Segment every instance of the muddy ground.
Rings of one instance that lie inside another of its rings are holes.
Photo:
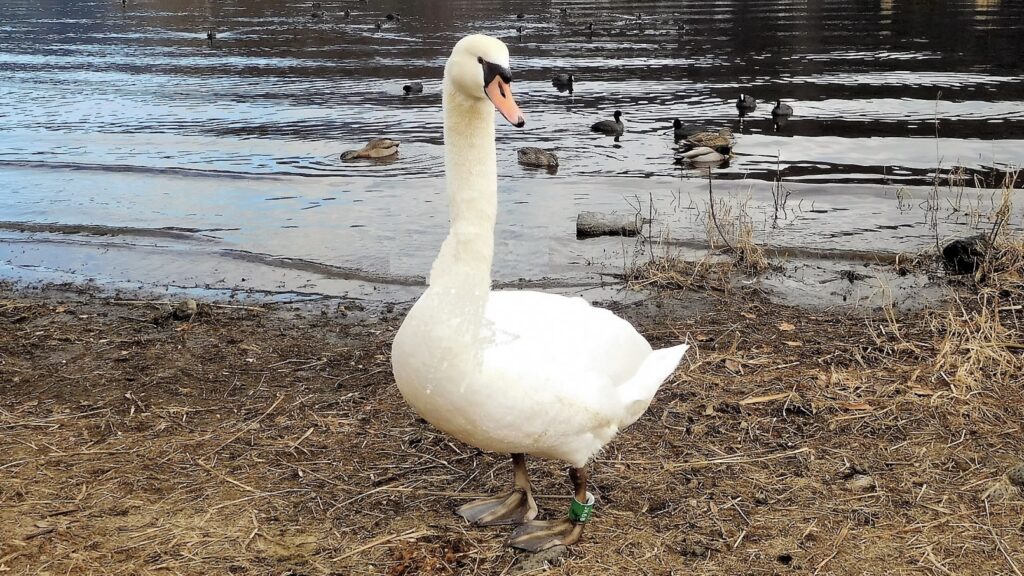
[[[507,460],[448,439],[420,420],[403,403],[390,375],[389,344],[403,310],[360,311],[358,304],[339,302],[269,306],[206,302],[175,317],[170,306],[62,288],[29,289],[0,288],[0,572],[15,574],[654,574],[1020,574],[1024,566],[1024,468],[1022,384],[1019,373],[990,371],[972,385],[956,375],[942,327],[946,312],[810,312],[767,302],[753,287],[726,292],[666,292],[617,308],[657,346],[689,339],[698,345],[639,422],[620,435],[593,464],[592,479],[599,506],[582,542],[550,560],[524,557],[502,546],[510,529],[469,527],[451,511],[470,498],[506,489],[511,471]],[[565,513],[569,489],[563,465],[532,460],[530,466],[543,518]]]

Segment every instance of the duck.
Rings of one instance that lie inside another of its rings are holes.
[[[729,158],[729,154],[724,154],[713,148],[709,147],[697,147],[682,153],[682,158],[694,164],[715,164],[720,163]]]
[[[316,19],[321,18],[325,16],[325,11],[320,10],[322,11],[315,11],[310,14],[311,18]]]
[[[735,105],[741,117],[754,111],[757,106],[756,101],[752,96],[741,94],[737,100]]]
[[[213,30],[209,30],[206,35],[208,42],[212,45],[215,40],[217,36],[216,32]]]
[[[521,37],[523,34],[523,26],[519,25],[521,26],[517,26],[516,29],[517,35]]]
[[[775,106],[771,112],[773,119],[788,118],[793,115],[793,108],[788,104],[782,103],[781,100],[776,100]]]
[[[397,13],[389,13],[384,17],[389,21],[396,21],[396,22],[400,21],[400,15]]]
[[[346,9],[343,13],[343,17],[344,19],[348,19],[351,17],[351,13],[350,10]]]
[[[552,77],[552,85],[560,92],[569,91],[570,95],[573,91],[574,77],[572,73],[566,74],[557,74]]]
[[[376,31],[379,32],[382,30],[383,26],[382,22],[379,19],[375,24]]]
[[[525,13],[519,13],[515,15],[517,19],[524,19],[525,17]]]
[[[731,128],[723,128],[717,132],[699,132],[692,134],[686,138],[687,143],[692,147],[706,147],[714,149],[727,151],[731,149],[733,144]]]
[[[681,120],[677,118],[673,122],[673,133],[675,141],[684,140],[694,135],[702,132],[702,128],[689,124],[683,124]]]
[[[387,138],[375,138],[370,140],[367,144],[360,149],[344,151],[341,155],[341,160],[368,159],[375,159],[387,157],[397,154],[400,141]]]
[[[591,126],[591,130],[595,132],[599,132],[610,135],[621,136],[624,132],[624,125],[621,120],[622,112],[618,110],[613,113],[614,121],[606,120],[595,123]]]
[[[407,95],[415,94],[419,94],[423,92],[423,87],[422,82],[418,81],[413,81],[403,86],[403,92]]]
[[[524,147],[517,150],[518,157],[518,161],[521,165],[544,168],[556,168],[560,165],[556,154],[550,151],[535,147]]]
[[[121,3],[122,7],[126,7],[127,5],[127,0],[121,0]]]
[[[453,438],[484,451],[510,455],[513,473],[508,493],[465,503],[456,511],[473,525],[517,525],[506,544],[532,552],[579,542],[596,500],[588,490],[588,463],[618,432],[642,417],[657,392],[678,368],[687,350],[686,343],[655,350],[631,324],[608,310],[597,308],[581,298],[527,290],[491,290],[498,200],[494,110],[519,129],[527,123],[513,96],[509,50],[496,38],[475,33],[456,42],[444,68],[442,99],[446,190],[450,206],[449,231],[430,269],[428,286],[407,314],[394,337],[391,350],[392,369],[397,388],[408,405],[427,422]],[[568,511],[556,514],[557,520],[540,521],[526,465],[527,456],[567,462],[574,495]]]

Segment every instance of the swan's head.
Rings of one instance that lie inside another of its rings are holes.
[[[510,85],[512,81],[509,65],[509,53],[505,44],[499,40],[489,36],[477,34],[465,37],[456,44],[448,60],[445,71],[446,78],[452,87],[466,97],[477,99],[488,98],[507,121],[517,127],[525,126],[525,119],[513,97]]]

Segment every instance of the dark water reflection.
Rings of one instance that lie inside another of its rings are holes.
[[[126,8],[119,1],[3,0],[0,14],[0,220],[229,229],[219,236],[226,247],[400,274],[422,274],[443,232],[440,70],[453,42],[470,31],[502,36],[513,52],[516,94],[530,122],[525,130],[498,129],[503,208],[499,234],[508,253],[499,256],[497,275],[504,278],[580,275],[586,261],[621,259],[622,243],[576,243],[571,223],[580,209],[629,209],[626,198],[652,199],[680,238],[700,238],[704,227],[678,206],[697,203],[707,189],[700,172],[677,162],[670,121],[732,128],[739,138],[733,161],[713,174],[726,190],[767,204],[769,181],[780,175],[808,205],[836,207],[827,219],[807,218],[771,233],[777,243],[840,247],[914,249],[935,236],[921,212],[904,211],[895,196],[924,197],[933,178],[961,166],[969,179],[990,185],[1024,156],[1024,3],[1019,0],[826,2],[422,1],[323,2],[324,18],[311,18],[311,3],[281,0],[129,0]],[[383,134],[403,141],[399,158],[394,164],[341,163],[336,154]],[[515,164],[515,149],[527,145],[555,148],[562,162],[556,176]],[[628,132],[618,141],[589,133],[588,126],[622,109]],[[774,126],[769,111],[779,97],[793,105],[796,115],[782,127]],[[757,97],[758,109],[740,123],[733,102],[741,92]],[[572,72],[576,79],[572,95],[551,87],[552,75]],[[405,97],[400,87],[413,79],[424,82],[424,94]],[[961,233],[961,220],[954,217],[939,235]],[[412,238],[417,246],[398,251],[394,242]],[[382,19],[387,12],[401,13],[400,23]]]

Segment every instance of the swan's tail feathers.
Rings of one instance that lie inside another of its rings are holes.
[[[660,349],[652,352],[643,363],[632,378],[619,387],[620,398],[624,407],[624,418],[618,428],[622,429],[639,419],[649,406],[656,392],[661,386],[673,373],[681,361],[689,346],[684,344],[668,348]]]

